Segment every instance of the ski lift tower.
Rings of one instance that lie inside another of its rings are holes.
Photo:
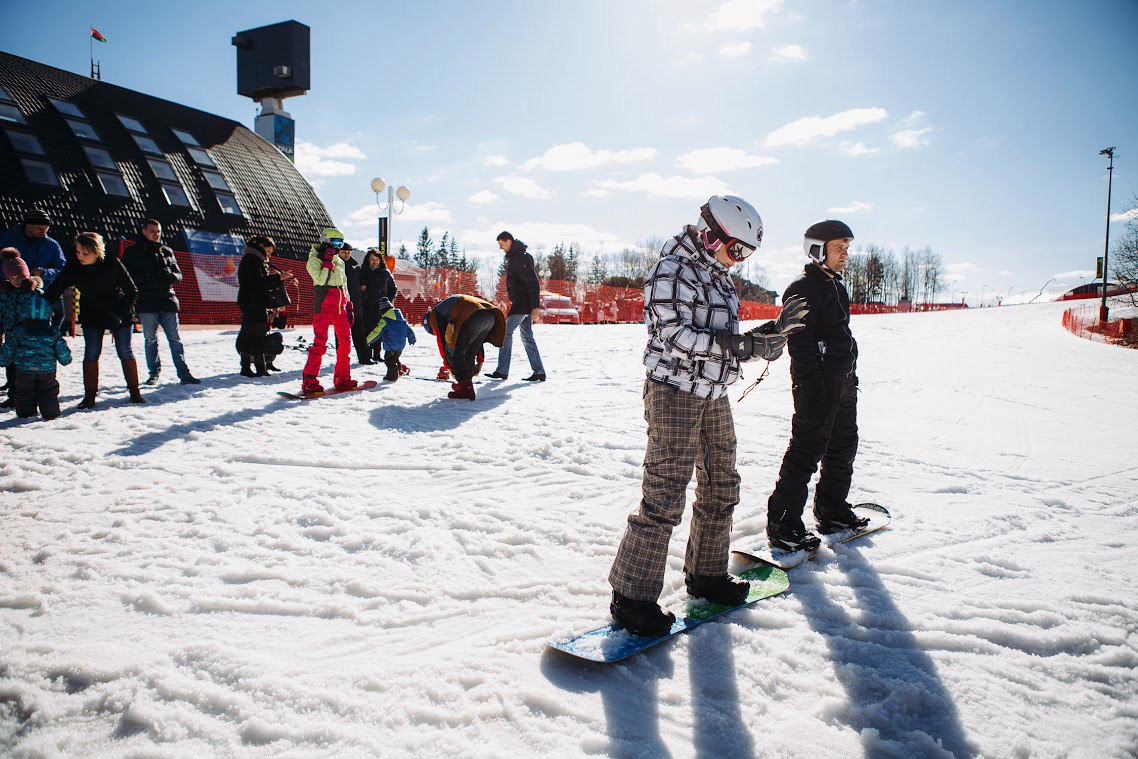
[[[290,160],[294,160],[295,122],[282,106],[285,98],[303,95],[310,89],[310,27],[293,20],[239,32],[230,41],[237,49],[237,93],[261,104],[261,110],[255,121],[255,132],[274,145]]]

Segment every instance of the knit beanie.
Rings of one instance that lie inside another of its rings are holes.
[[[26,263],[22,258],[19,251],[13,247],[8,247],[0,251],[0,259],[2,259],[2,268],[4,279],[17,275],[24,279],[30,278],[30,271]]]
[[[42,210],[37,208],[32,208],[26,212],[24,219],[24,224],[41,225],[51,225],[52,222],[50,216]]]

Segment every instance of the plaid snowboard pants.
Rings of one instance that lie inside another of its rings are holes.
[[[713,401],[647,379],[643,393],[648,440],[645,456],[642,498],[639,509],[630,516],[608,580],[619,594],[638,600],[656,600],[662,591],[669,541],[673,528],[680,523],[684,511],[687,486],[695,469],[697,484],[684,566],[687,573],[719,576],[727,571],[733,511],[740,498],[740,478],[736,469],[736,438],[729,398],[725,395]]]

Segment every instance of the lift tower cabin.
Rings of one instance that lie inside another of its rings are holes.
[[[255,121],[255,132],[278,148],[289,160],[294,160],[295,122],[283,108],[283,99],[305,94],[310,88],[310,27],[293,20],[239,32],[230,41],[237,49],[237,93],[261,104],[261,111]]]

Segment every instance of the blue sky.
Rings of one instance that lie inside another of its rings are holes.
[[[376,209],[369,183],[374,175],[412,188],[410,203],[394,224],[396,238],[411,241],[423,226],[454,232],[470,256],[497,257],[494,235],[507,228],[534,247],[577,241],[588,255],[675,233],[712,193],[732,192],[748,198],[765,218],[766,238],[756,260],[779,291],[801,267],[801,232],[817,218],[840,217],[852,225],[859,243],[933,248],[944,260],[952,297],[1037,290],[1052,277],[1069,286],[1091,276],[1104,239],[1107,173],[1103,147],[1116,146],[1112,235],[1120,231],[1138,188],[1138,107],[1131,92],[1138,65],[1138,4],[1130,0],[1070,2],[961,2],[741,0],[575,0],[571,2],[235,3],[81,5],[49,1],[5,6],[0,48],[78,73],[88,69],[87,27],[94,24],[110,41],[96,47],[106,80],[252,124],[257,107],[235,93],[235,52],[228,39],[239,30],[294,18],[312,27],[312,91],[285,104],[297,122],[298,164],[354,242],[374,242]]]

